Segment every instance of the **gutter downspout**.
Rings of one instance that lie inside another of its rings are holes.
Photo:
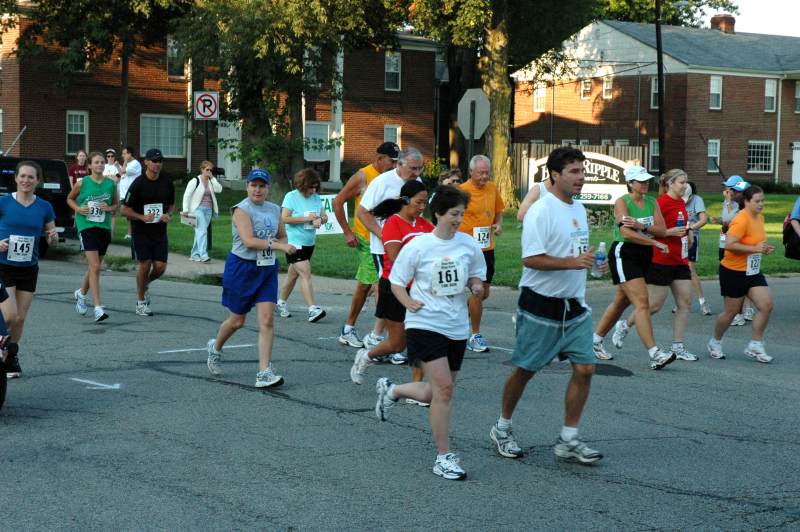
[[[778,79],[777,101],[776,126],[776,143],[774,165],[774,181],[777,185],[779,181],[780,157],[781,133],[781,111],[782,89],[782,83],[786,76],[784,74],[783,78]]]

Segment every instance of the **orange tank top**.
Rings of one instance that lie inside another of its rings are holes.
[[[354,222],[352,225],[353,231],[359,236],[369,242],[369,231],[355,214],[358,210],[363,194],[363,190],[355,199],[354,208]],[[360,169],[365,175],[365,184],[364,191],[369,185],[380,173],[372,164],[371,164]]]

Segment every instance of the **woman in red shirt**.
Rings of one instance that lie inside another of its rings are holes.
[[[87,154],[85,150],[81,149],[76,154],[75,162],[68,167],[68,174],[70,177],[70,184],[73,189],[78,179],[81,179],[90,174],[91,172],[89,168]]]
[[[380,274],[376,316],[385,320],[387,331],[386,339],[371,349],[358,349],[350,374],[354,384],[362,384],[367,367],[373,364],[376,359],[389,355],[401,353],[405,350],[405,308],[392,293],[389,278],[392,265],[404,245],[420,234],[433,232],[434,226],[421,216],[427,204],[428,194],[423,183],[415,180],[404,183],[398,199],[387,199],[375,207],[371,212],[378,219],[385,220],[381,235],[385,251],[382,264],[375,264]],[[412,368],[413,380],[418,382],[423,377],[419,368]]]
[[[672,169],[661,176],[659,189],[662,194],[656,199],[665,222],[666,236],[655,239],[667,245],[668,249],[667,253],[654,253],[651,265],[645,276],[648,289],[648,296],[651,314],[657,313],[662,307],[670,290],[677,306],[673,322],[673,340],[670,355],[681,360],[696,361],[698,357],[684,348],[684,336],[691,308],[691,271],[688,264],[688,251],[692,245],[693,234],[687,230],[689,217],[683,197],[688,184],[688,176],[682,169]],[[635,323],[633,314],[628,321],[629,327]]]

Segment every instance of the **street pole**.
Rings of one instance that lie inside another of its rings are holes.
[[[474,152],[475,123],[476,107],[476,101],[471,99],[470,104],[470,122],[469,131],[468,154],[468,163],[472,159]]]
[[[664,104],[664,78],[663,55],[661,28],[661,0],[655,0],[656,15],[655,22],[657,53],[657,68],[658,72],[657,76],[658,90],[658,110],[659,164],[659,171],[663,173],[667,170],[666,158],[665,157],[666,150],[665,135]]]

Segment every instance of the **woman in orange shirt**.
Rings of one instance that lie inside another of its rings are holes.
[[[762,256],[773,252],[775,247],[768,244],[762,211],[764,206],[764,193],[759,186],[750,186],[743,193],[740,205],[740,211],[730,223],[725,244],[725,253],[719,268],[719,280],[725,308],[719,315],[715,325],[714,334],[707,345],[710,356],[716,359],[724,359],[721,340],[733,319],[741,310],[745,295],[753,302],[758,311],[752,322],[752,338],[744,351],[745,355],[763,363],[769,363],[773,359],[764,351],[763,336],[774,304],[765,278],[761,271]]]

